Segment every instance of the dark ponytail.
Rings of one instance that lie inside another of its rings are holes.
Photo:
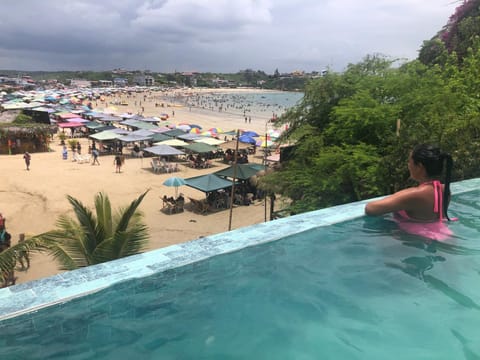
[[[438,147],[427,144],[420,144],[415,146],[412,152],[411,156],[415,163],[423,165],[429,178],[436,178],[440,179],[442,173],[445,165],[445,178],[443,200],[443,215],[449,220],[450,220],[447,214],[448,204],[449,206],[451,176],[453,165],[452,157],[448,154],[441,151]]]
[[[443,200],[443,212],[445,217],[450,221],[450,219],[448,216],[447,212],[449,203],[450,193],[450,189],[451,175],[453,166],[453,162],[452,158],[449,154],[445,153],[442,154],[442,160],[443,158],[446,162],[446,166],[445,179]]]

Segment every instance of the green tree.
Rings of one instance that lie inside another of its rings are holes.
[[[128,208],[121,208],[113,215],[108,196],[99,192],[95,197],[95,215],[79,201],[71,196],[66,196],[73,208],[76,219],[64,215],[60,216],[57,222],[57,229],[38,236],[44,244],[48,244],[48,249],[61,265],[62,269],[70,270],[100,263],[136,254],[144,250],[148,241],[148,229],[142,221],[142,214],[136,210],[148,192],[148,190],[129,204]]]

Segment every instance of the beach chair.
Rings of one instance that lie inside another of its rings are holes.
[[[161,171],[161,168],[156,161],[152,160],[151,159],[151,164],[152,170],[156,173]]]

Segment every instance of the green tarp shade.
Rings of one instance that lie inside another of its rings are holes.
[[[116,139],[123,136],[122,134],[118,134],[110,131],[103,131],[98,133],[90,135],[89,137],[99,141],[112,140]]]
[[[232,181],[222,178],[214,174],[206,174],[208,175],[203,175],[195,177],[185,179],[186,185],[198,190],[205,192],[210,192],[230,187],[233,185]]]
[[[84,127],[85,126],[90,129],[97,129],[105,126],[103,125],[105,124],[100,124],[100,123],[93,121],[89,121],[91,122],[84,123]]]
[[[186,150],[196,153],[206,153],[214,151],[218,150],[217,149],[217,147],[202,143],[193,143],[183,147]]]
[[[255,175],[261,170],[265,169],[265,166],[257,164],[241,164],[237,164],[236,178],[242,180],[246,180]],[[234,178],[234,167],[233,165],[229,167],[219,171],[215,172],[216,175],[223,177],[227,177]],[[257,165],[259,166],[253,166]]]
[[[126,121],[122,121],[120,124],[136,128],[141,129],[151,130],[152,129],[156,129],[159,127],[151,123],[135,120],[124,120]]]
[[[168,136],[161,133],[156,133],[152,136],[152,140],[155,142],[159,142],[171,139],[172,138]]]
[[[167,131],[164,132],[162,133],[171,137],[176,137],[187,134],[185,132],[185,131],[178,129],[174,129]]]

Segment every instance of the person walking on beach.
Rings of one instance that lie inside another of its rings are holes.
[[[31,155],[27,152],[25,152],[23,157],[25,162],[26,168],[26,170],[29,170],[31,159]]]
[[[93,148],[92,152],[93,160],[92,165],[98,164],[99,166],[100,164],[98,160],[99,153],[97,149],[95,148]]]
[[[114,163],[116,167],[116,173],[121,173],[122,159],[122,157],[120,155],[116,155],[114,159]]]

